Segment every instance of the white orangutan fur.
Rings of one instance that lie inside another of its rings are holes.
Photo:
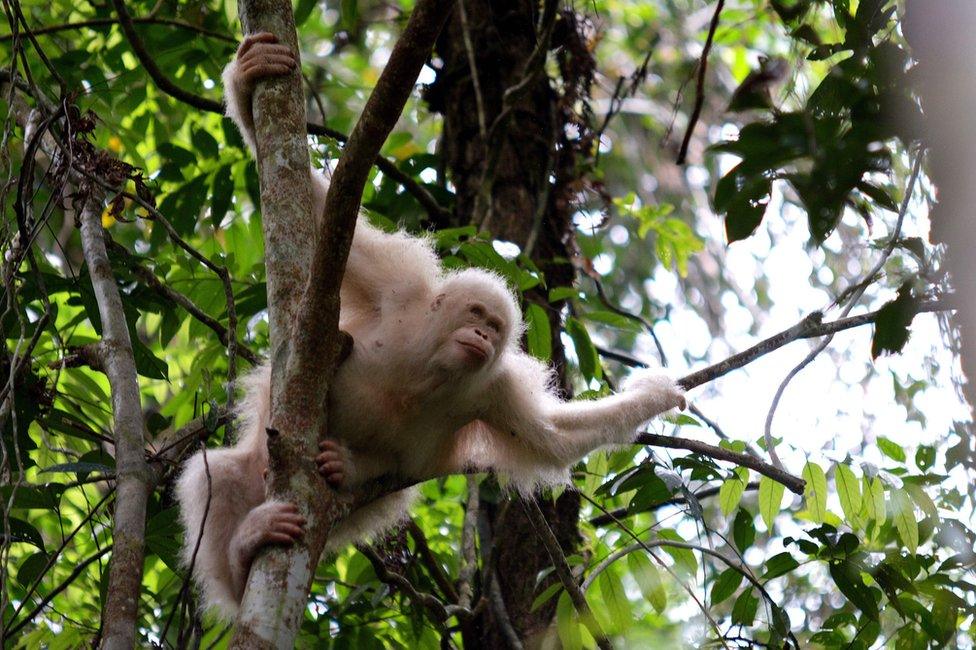
[[[631,443],[639,426],[656,415],[684,404],[683,392],[671,378],[642,372],[621,393],[593,401],[564,402],[553,392],[551,370],[518,348],[524,322],[514,296],[500,277],[482,270],[445,271],[427,240],[403,233],[387,234],[359,219],[342,285],[340,327],[354,337],[353,351],[337,371],[329,411],[329,431],[338,441],[326,443],[317,460],[321,474],[334,486],[353,486],[387,473],[419,480],[474,469],[499,472],[520,492],[567,481],[569,466],[598,446]],[[303,522],[295,505],[266,500],[264,476],[267,468],[266,427],[269,421],[270,370],[262,365],[243,379],[244,397],[240,405],[241,437],[233,447],[198,453],[188,461],[176,488],[185,530],[184,559],[202,590],[205,604],[227,618],[235,616],[254,553],[266,543],[290,543],[301,534]],[[249,106],[254,80],[291,71],[295,59],[268,34],[248,37],[224,74],[228,111],[253,149],[254,137]],[[327,551],[390,528],[403,517],[414,493],[410,490],[390,495],[354,512],[331,533]],[[312,173],[316,215],[323,210],[327,182],[321,174]]]

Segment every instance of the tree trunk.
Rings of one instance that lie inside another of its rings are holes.
[[[566,392],[565,353],[560,340],[560,303],[549,303],[547,293],[550,288],[573,284],[574,272],[569,260],[573,253],[572,188],[579,179],[578,153],[586,148],[585,136],[569,141],[566,126],[575,120],[568,107],[573,103],[568,94],[588,90],[592,63],[587,57],[563,68],[564,95],[557,94],[537,56],[540,38],[561,43],[570,58],[581,50],[563,43],[580,39],[574,15],[568,11],[556,16],[548,33],[546,12],[529,0],[464,0],[464,7],[456,7],[438,43],[437,52],[444,63],[426,97],[432,109],[445,115],[441,149],[457,195],[454,225],[473,223],[500,239],[518,244],[545,273],[546,286],[527,293],[525,298],[545,308],[552,326],[552,359]],[[548,628],[555,611],[555,599],[533,612],[530,607],[537,594],[556,579],[553,575],[536,589],[536,575],[552,563],[522,507],[498,508],[486,497],[481,501],[497,550],[497,577],[509,620],[521,640],[533,639]],[[557,500],[543,499],[539,503],[565,553],[575,553],[579,544],[578,520],[580,503],[577,493],[564,492]],[[466,642],[491,647],[509,647],[490,607],[466,636]],[[515,100],[505,92],[518,85],[520,89]],[[542,64],[549,47],[542,43]]]

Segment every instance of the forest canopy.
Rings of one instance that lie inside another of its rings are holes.
[[[183,543],[173,484],[189,455],[236,441],[242,377],[280,352],[284,331],[317,290],[283,274],[290,264],[337,292],[344,257],[322,279],[315,247],[327,240],[348,251],[350,233],[291,210],[305,190],[268,182],[291,148],[257,162],[224,109],[221,76],[249,25],[271,26],[301,53],[301,119],[262,121],[266,133],[309,149],[312,167],[334,178],[335,204],[382,230],[429,238],[445,269],[483,268],[501,276],[518,296],[525,322],[523,349],[554,368],[558,391],[568,399],[591,400],[617,392],[635,369],[664,367],[689,390],[690,408],[650,422],[633,444],[594,451],[573,467],[571,484],[523,496],[491,473],[450,475],[423,482],[409,517],[385,537],[349,547],[309,568],[310,592],[281,594],[282,610],[299,612],[286,636],[297,647],[508,648],[541,647],[901,648],[970,647],[976,622],[974,505],[976,470],[969,377],[976,371],[976,229],[973,225],[972,58],[976,11],[957,0],[595,0],[589,3],[513,0],[288,2],[3,0],[5,30],[0,35],[0,189],[4,347],[0,404],[0,640],[4,648],[249,647],[248,614],[231,624],[204,611],[178,554]],[[313,320],[323,328],[289,350],[324,350],[320,369],[340,355],[336,301],[323,293]],[[285,572],[295,556],[279,549],[259,560]],[[306,471],[286,462],[276,467],[276,489]],[[324,483],[305,482],[316,499],[340,504]],[[389,108],[398,88],[407,99],[402,112]],[[413,56],[420,74],[403,75]]]

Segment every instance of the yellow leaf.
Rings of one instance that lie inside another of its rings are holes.
[[[121,152],[122,148],[122,142],[118,136],[112,136],[108,139],[107,146],[111,151],[117,153]]]
[[[101,221],[104,228],[109,228],[116,223],[115,217],[111,214],[110,207],[107,206],[103,211],[101,218]]]

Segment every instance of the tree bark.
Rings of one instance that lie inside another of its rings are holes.
[[[572,184],[579,179],[576,143],[567,141],[565,128],[571,120],[564,95],[556,94],[542,64],[547,50],[546,9],[555,12],[555,2],[543,8],[527,0],[464,0],[464,15],[456,7],[438,43],[438,54],[444,63],[427,95],[431,108],[445,115],[441,147],[457,197],[454,225],[474,223],[498,238],[518,244],[544,272],[548,288],[530,292],[524,297],[544,308],[551,322],[553,361],[566,392],[565,352],[560,339],[560,303],[549,303],[546,289],[573,284],[574,272],[568,261],[573,251]],[[497,577],[508,618],[521,640],[535,638],[549,627],[556,609],[554,600],[532,612],[531,605],[538,592],[557,579],[553,574],[537,589],[535,575],[552,564],[550,556],[522,507],[498,508],[487,498],[481,500],[497,549]],[[577,526],[580,506],[579,496],[569,490],[556,499],[542,499],[539,504],[565,555],[577,551],[580,537]],[[479,638],[465,641],[489,647],[509,647],[504,634],[507,623],[495,620],[494,608],[488,608],[469,629]],[[564,12],[552,24],[553,39],[571,39],[577,36],[571,12]],[[569,83],[588,89],[588,70],[584,61],[578,78]],[[542,23],[541,35],[535,27]]]
[[[105,371],[111,386],[116,465],[116,495],[113,532],[113,545],[106,602],[102,615],[103,633],[101,647],[109,650],[134,648],[143,567],[146,508],[150,485],[150,474],[145,458],[145,431],[137,376],[131,341],[121,298],[107,254],[101,218],[102,205],[96,196],[89,196],[81,214],[81,241],[98,307],[102,333],[100,348]]]

